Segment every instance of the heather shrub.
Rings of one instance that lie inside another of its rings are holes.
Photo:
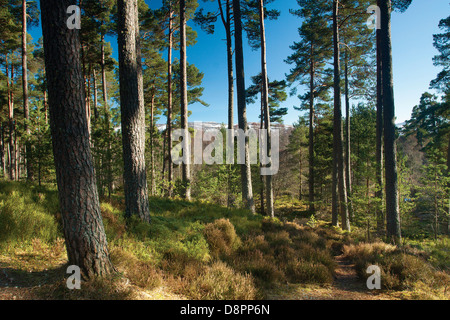
[[[204,229],[204,235],[209,246],[210,250],[212,256],[217,257],[223,255],[227,256],[237,249],[241,242],[239,238],[236,233],[235,229],[233,225],[229,220],[225,219],[221,219],[206,225]]]
[[[243,274],[236,272],[230,267],[224,263],[219,261],[214,263],[206,268],[206,270],[200,274],[200,276],[193,280],[189,286],[188,295],[194,299],[211,300],[255,300],[257,293],[254,282],[251,276],[247,274]]]

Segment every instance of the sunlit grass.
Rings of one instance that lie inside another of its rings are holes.
[[[343,253],[354,262],[361,279],[368,264],[378,264],[383,267],[384,287],[390,290],[397,290],[406,298],[444,298],[448,279],[448,255],[449,241],[446,237],[438,241],[410,242],[403,250],[381,243],[354,243],[350,234],[301,212],[305,207],[297,200],[283,205],[283,215],[274,219],[252,214],[243,209],[230,209],[202,201],[193,202],[155,198],[150,199],[152,223],[144,223],[135,218],[125,220],[123,199],[119,196],[113,196],[111,201],[102,201],[101,209],[111,257],[117,273],[103,280],[95,279],[85,284],[83,292],[70,292],[65,286],[67,259],[59,218],[57,192],[53,188],[31,187],[21,183],[10,183],[2,182],[0,188],[0,264],[15,280],[33,287],[33,293],[37,298],[54,299],[132,299],[137,293],[163,289],[168,294],[189,299],[257,299],[266,298],[268,293],[282,285],[332,285],[337,265],[334,257]]]

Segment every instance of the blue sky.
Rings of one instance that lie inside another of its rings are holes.
[[[393,13],[392,20],[392,30],[394,77],[394,90],[396,105],[396,113],[399,123],[410,119],[412,108],[418,103],[422,93],[428,90],[430,81],[435,78],[440,70],[433,66],[432,57],[438,53],[433,46],[433,34],[439,33],[438,22],[450,14],[449,0],[414,0],[410,8],[404,13]],[[226,119],[227,93],[225,43],[219,39],[224,39],[223,33],[212,36],[205,35],[200,29],[197,46],[188,49],[188,60],[205,73],[204,85],[205,89],[204,100],[212,105],[207,109],[200,106],[192,106],[193,116],[196,120],[207,120]],[[276,21],[268,21],[266,26],[267,32],[267,46],[268,74],[271,79],[282,80],[289,71],[290,66],[283,62],[291,52],[289,46],[295,41],[299,40],[297,28],[301,25],[301,20],[289,13],[289,9],[298,7],[296,0],[278,0],[270,6],[281,11],[281,17]],[[250,84],[250,77],[260,72],[260,53],[246,48],[245,59],[246,85]],[[296,123],[301,112],[294,110],[293,106],[299,106],[298,97],[290,97],[284,105],[289,108],[289,113],[284,119],[286,124]],[[259,105],[248,106],[248,115],[249,121],[258,121]],[[217,30],[223,32],[219,24]]]
[[[396,113],[399,123],[410,119],[412,108],[419,103],[422,93],[428,90],[430,81],[435,78],[440,70],[433,66],[432,57],[438,53],[433,46],[433,40],[432,35],[440,32],[438,26],[439,21],[449,15],[450,7],[448,0],[414,0],[409,9],[404,13],[393,13],[392,22],[393,55],[394,75],[394,90],[396,105]],[[226,121],[227,110],[226,57],[223,28],[219,23],[216,29],[218,33],[212,36],[206,35],[199,29],[197,45],[188,49],[188,61],[195,64],[199,69],[205,73],[204,83],[205,91],[203,99],[211,105],[208,109],[201,106],[191,106],[193,120],[200,121]],[[270,6],[281,11],[281,17],[276,21],[268,21],[266,26],[267,32],[267,48],[268,72],[270,79],[282,80],[289,71],[290,66],[283,62],[292,52],[289,47],[293,42],[299,40],[297,28],[301,25],[301,20],[289,13],[289,9],[298,7],[296,0],[277,0]],[[247,47],[245,53],[245,63],[246,85],[250,85],[250,77],[260,72],[260,51],[252,51]],[[290,97],[284,105],[289,108],[289,113],[284,119],[286,124],[294,124],[301,113],[292,107],[300,105],[297,97]],[[248,106],[248,115],[249,121],[258,121],[259,105]]]
[[[397,122],[401,123],[409,119],[413,107],[418,104],[422,93],[429,90],[429,82],[435,78],[440,70],[433,66],[432,59],[437,53],[433,46],[433,34],[440,33],[438,26],[439,21],[449,15],[450,4],[448,0],[413,0],[412,5],[405,13],[393,13],[392,24],[394,82]],[[207,35],[191,22],[188,23],[198,32],[197,44],[187,49],[188,62],[197,66],[205,75],[203,82],[204,90],[203,100],[211,105],[207,108],[198,104],[189,106],[192,114],[190,121],[204,121],[227,122],[227,88],[225,35],[221,23],[217,23],[215,35]],[[289,13],[289,9],[298,7],[296,0],[277,0],[270,6],[281,11],[281,17],[275,21],[268,21],[266,26],[268,73],[271,80],[283,80],[291,67],[283,62],[291,52],[289,46],[295,41],[299,41],[298,28],[301,24],[301,20]],[[250,86],[250,77],[260,73],[260,52],[251,50],[245,43],[245,51],[244,55],[245,63],[246,86]],[[284,119],[285,124],[294,124],[301,113],[292,107],[300,105],[297,97],[290,97],[283,105],[289,108],[289,113]],[[248,120],[258,122],[259,105],[248,105]],[[155,8],[160,6],[161,0],[146,0],[150,7]],[[36,29],[29,31],[36,41],[40,36],[40,29]],[[117,44],[111,38],[114,55],[117,60]],[[214,10],[216,2],[206,4],[207,9]],[[199,1],[201,6],[205,6],[204,1]]]

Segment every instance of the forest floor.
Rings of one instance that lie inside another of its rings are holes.
[[[336,257],[337,267],[335,277],[333,284],[324,286],[316,285],[290,284],[279,287],[267,295],[270,300],[355,300],[398,300],[399,298],[395,296],[395,293],[383,291],[383,292],[368,290],[365,283],[359,279],[353,264],[347,260],[342,255]]]
[[[66,262],[60,259],[53,261],[51,269],[41,268],[35,272],[36,262],[43,258],[39,253],[33,254],[17,252],[15,256],[0,255],[0,300],[34,300],[51,299],[64,278],[64,273]],[[333,283],[329,285],[303,284],[281,284],[266,291],[266,300],[396,300],[401,299],[396,292],[386,291],[372,291],[368,290],[365,283],[358,277],[353,264],[340,255],[335,257],[337,266]],[[126,299],[137,300],[188,300],[184,296],[171,292],[170,287],[163,284],[155,289],[145,290],[124,280],[120,284],[120,290],[128,293]],[[28,271],[26,266],[32,267]]]
[[[324,221],[326,212],[316,218],[310,216],[301,202],[281,198],[276,204],[278,219],[269,219],[237,209],[230,210],[214,204],[152,198],[152,225],[132,220],[127,224],[123,217],[124,205],[120,196],[102,204],[101,208],[112,261],[118,272],[109,277],[82,283],[82,290],[67,290],[67,255],[61,231],[57,224],[59,212],[57,192],[52,189],[37,188],[31,190],[24,184],[0,183],[0,300],[245,300],[364,300],[449,299],[450,277],[447,271],[450,264],[450,239],[444,237],[440,242],[415,243],[401,251],[393,249],[386,244],[365,241],[365,233],[355,227],[351,234],[332,227]],[[361,275],[361,268],[366,262],[381,263],[390,278],[383,278],[383,286],[387,280],[398,287],[400,277],[412,280],[397,290],[369,290]]]
[[[334,284],[325,286],[315,285],[303,285],[295,284],[281,285],[267,293],[267,300],[390,300],[394,299],[393,295],[385,293],[379,294],[368,290],[363,282],[358,279],[354,266],[341,256],[336,257],[337,266]],[[45,269],[39,272],[29,271],[24,271],[18,272],[14,267],[15,263],[24,262],[33,257],[25,255],[19,255],[15,261],[12,261],[5,256],[0,256],[0,300],[28,300],[43,299],[41,287],[49,286],[49,283],[58,282],[58,278],[62,275],[64,263],[58,268],[49,270]],[[120,285],[131,291],[129,298],[136,300],[184,300],[188,298],[172,293],[168,287],[164,285],[152,290],[144,290],[131,284],[125,282]]]
[[[358,278],[354,266],[342,256],[336,256],[337,265],[334,283],[330,285],[298,284],[290,284],[280,285],[266,293],[267,295],[267,300],[397,300],[402,299],[394,292],[388,292],[384,291],[380,292],[368,290],[365,283]],[[42,295],[41,285],[47,286],[58,279],[62,272],[61,268],[50,270],[44,270],[40,272],[19,272],[7,267],[12,265],[8,262],[5,256],[0,256],[0,300],[38,300],[45,299]],[[131,293],[128,299],[137,300],[186,300],[187,298],[171,292],[170,288],[164,285],[152,290],[145,290],[126,282],[120,284]],[[28,259],[24,255],[23,259]]]

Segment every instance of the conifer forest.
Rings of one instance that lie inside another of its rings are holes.
[[[192,317],[280,316],[274,301],[327,300],[450,300],[450,3],[446,0],[13,0],[0,0],[0,300],[154,300],[186,301],[170,308],[175,318]],[[247,302],[213,305],[201,304],[205,300]]]

